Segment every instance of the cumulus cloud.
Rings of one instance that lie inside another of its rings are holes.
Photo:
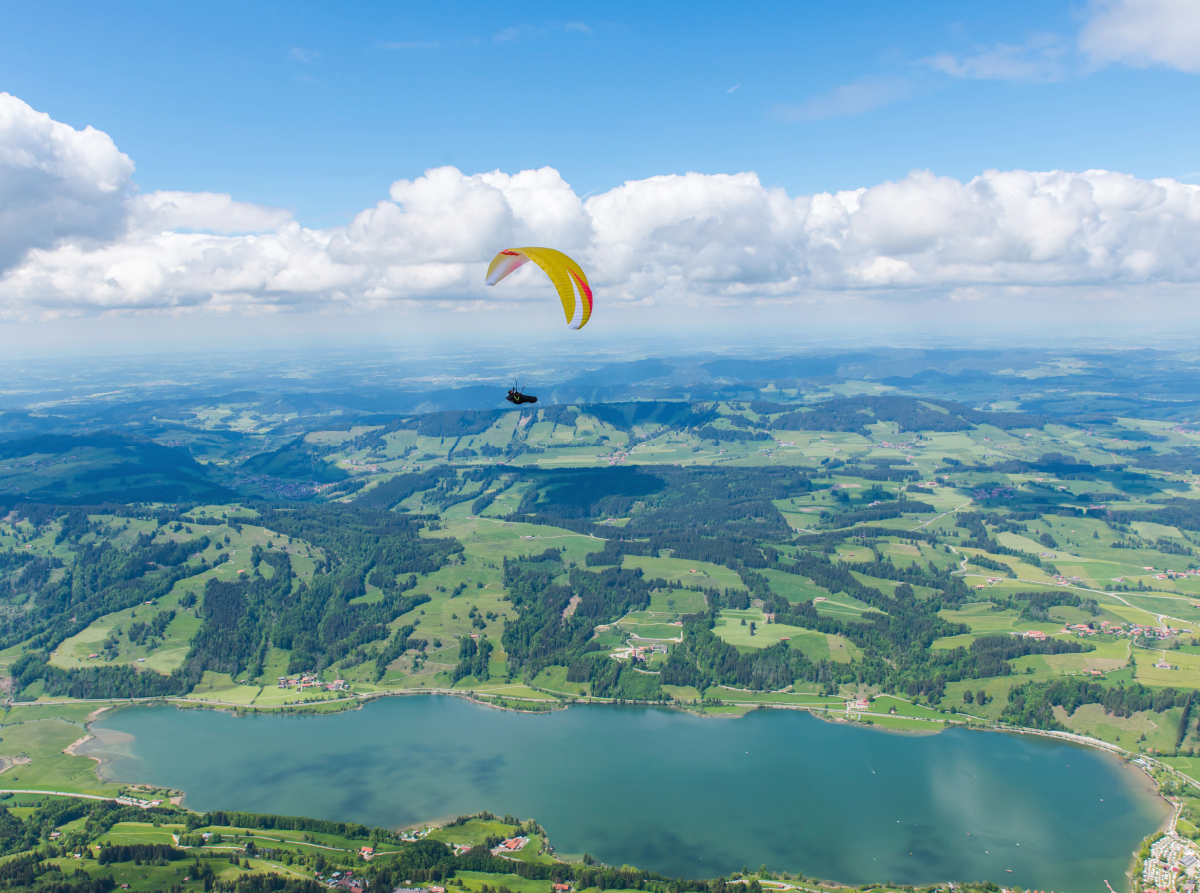
[[[169,192],[137,194],[130,180],[134,166],[104,134],[56,123],[8,96],[0,105],[0,190],[21,200],[3,205],[0,255],[11,260],[0,276],[0,315],[9,318],[188,308],[241,311],[357,307],[416,301],[485,306],[542,295],[546,288],[531,265],[494,289],[482,285],[487,262],[502,247],[549,244],[578,257],[605,302],[679,308],[839,299],[854,293],[904,301],[918,294],[979,303],[1002,290],[1050,300],[1054,294],[1134,295],[1148,288],[1190,291],[1200,282],[1200,186],[1167,179],[1149,181],[1109,171],[987,171],[965,182],[919,170],[898,181],[843,192],[796,196],[762,184],[754,173],[669,175],[633,181],[584,199],[553,169],[467,174],[448,166],[393,183],[386,198],[341,227],[305,229],[285,211],[237,201],[224,194]]]
[[[125,215],[124,200],[134,169],[133,161],[119,151],[109,136],[89,126],[80,131],[40,113],[12,95],[0,91],[0,272],[16,261],[31,247],[48,247],[65,238],[83,240],[112,238],[123,226]]]
[[[290,212],[233,200],[229,194],[158,191],[153,193],[132,197],[127,204],[127,225],[133,230],[166,231],[206,231],[225,234],[271,231],[278,229],[292,220]]]
[[[1093,0],[1088,21],[1079,37],[1079,48],[1096,63],[1116,62],[1136,67],[1164,66],[1192,73],[1200,73],[1200,3],[1195,0]]]

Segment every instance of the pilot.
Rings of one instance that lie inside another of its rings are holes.
[[[538,398],[536,396],[523,394],[514,387],[509,390],[506,399],[515,405],[530,404],[536,403]]]

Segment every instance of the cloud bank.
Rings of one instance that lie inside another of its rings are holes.
[[[582,200],[555,169],[466,174],[447,166],[392,184],[388,196],[341,228],[309,229],[287,213],[212,193],[136,192],[133,164],[103,132],[58,124],[11,95],[0,94],[0,315],[11,320],[84,315],[116,311],[365,309],[395,302],[492,307],[542,294],[544,286],[527,267],[497,289],[482,285],[487,262],[502,247],[544,244],[570,252],[585,265],[601,300],[611,305],[653,305],[662,309],[841,301],[866,294],[878,300],[904,302],[915,295],[968,300],[998,294],[1142,296],[1193,291],[1200,278],[1200,186],[1104,171],[1067,172],[987,171],[966,182],[917,170],[901,180],[850,191],[796,196],[762,184],[754,173],[667,175],[627,183]]]

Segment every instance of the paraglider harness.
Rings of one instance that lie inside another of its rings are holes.
[[[531,395],[527,395],[523,393],[523,389],[518,390],[515,382],[514,385],[508,392],[506,396],[507,400],[515,405],[530,404],[537,403],[538,397]]]

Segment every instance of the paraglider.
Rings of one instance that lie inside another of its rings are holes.
[[[527,395],[523,393],[524,389],[518,390],[514,382],[514,386],[509,391],[505,399],[516,405],[529,404],[537,403],[538,397],[531,395]]]
[[[593,294],[585,274],[578,264],[568,256],[554,249],[537,247],[506,249],[497,254],[490,263],[485,281],[488,286],[495,285],[521,266],[531,260],[545,272],[557,290],[570,329],[581,329],[591,318],[593,303]]]
[[[593,307],[593,294],[585,273],[573,259],[554,249],[538,247],[504,249],[498,253],[490,263],[485,281],[488,286],[494,285],[531,260],[545,272],[557,290],[569,328],[579,330],[590,320]],[[518,390],[514,384],[505,398],[515,405],[537,403],[537,397]]]

